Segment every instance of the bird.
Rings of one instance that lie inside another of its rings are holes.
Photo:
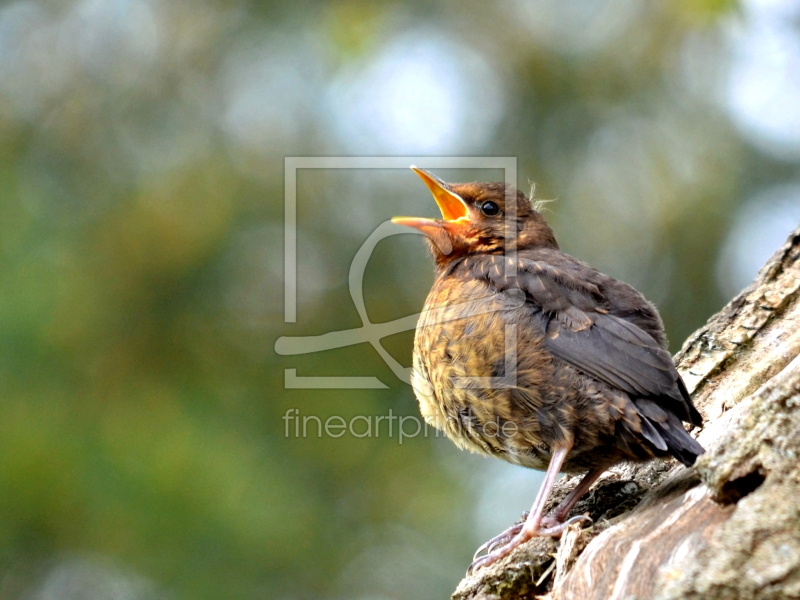
[[[443,432],[461,448],[546,472],[527,518],[480,546],[467,573],[489,566],[535,536],[559,537],[568,524],[588,517],[567,518],[573,507],[607,469],[622,461],[640,462],[673,457],[689,468],[705,450],[683,426],[700,427],[704,424],[669,353],[663,323],[655,307],[632,287],[561,251],[553,231],[529,196],[506,183],[446,183],[429,172],[411,166],[433,194],[442,218],[394,217],[392,222],[417,229],[425,235],[435,264],[435,278],[415,330],[411,383],[425,421]],[[567,497],[546,516],[543,511],[559,473],[586,473]]]

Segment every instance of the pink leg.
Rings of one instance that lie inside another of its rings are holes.
[[[557,507],[550,513],[542,519],[542,525],[549,529],[563,524],[566,517],[575,505],[586,493],[602,474],[607,470],[608,466],[601,466],[593,469],[586,473],[579,483]],[[588,517],[581,517],[587,520]],[[575,521],[571,518],[570,522]]]
[[[550,530],[541,530],[540,526],[545,505],[571,446],[563,446],[557,448],[553,454],[547,469],[544,481],[539,491],[529,514],[520,531],[507,543],[487,555],[473,561],[468,571],[470,573],[489,565],[506,556],[521,544],[537,535],[551,535]]]

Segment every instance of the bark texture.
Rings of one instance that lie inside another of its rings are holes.
[[[541,598],[551,600],[800,599],[800,227],[760,271],[756,280],[687,340],[675,361],[706,424],[697,437],[707,451],[690,470],[672,462],[656,461],[642,465],[621,465],[608,472],[579,504],[573,514],[590,514],[595,524],[589,528],[571,527],[560,540],[534,539],[498,563],[462,580],[452,598],[486,600]],[[561,479],[551,501],[554,505],[576,485],[577,477]]]

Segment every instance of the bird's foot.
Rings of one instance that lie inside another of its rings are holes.
[[[479,556],[485,553],[489,554],[499,545],[508,542],[518,535],[524,526],[524,522],[522,523],[517,523],[500,534],[492,538],[479,547],[476,551],[473,557],[473,565]]]
[[[509,528],[500,534],[492,538],[480,546],[473,555],[473,561],[484,553],[490,553],[500,544],[509,541],[521,531],[529,515],[529,511],[524,511],[521,516],[519,522]]]
[[[565,521],[551,513],[543,517],[541,523],[541,528],[550,531],[558,530],[558,535],[560,535],[567,526],[577,522],[584,521],[591,523],[592,519],[587,515],[577,515]]]
[[[542,528],[538,536],[546,535],[550,537],[560,537],[561,535],[568,526],[574,523],[585,521],[590,524],[592,523],[592,519],[587,515],[577,515],[563,522],[555,520],[555,518],[548,515],[542,519]]]
[[[520,545],[534,537],[560,537],[564,530],[571,524],[585,520],[591,522],[590,517],[583,515],[579,515],[562,522],[556,522],[555,518],[548,516],[542,520],[542,525],[536,528],[526,528],[524,523],[517,524],[484,544],[477,550],[472,562],[467,571],[469,575],[484,567],[491,565],[509,554]],[[488,553],[483,556],[478,556],[484,551]]]

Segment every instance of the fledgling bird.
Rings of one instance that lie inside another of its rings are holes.
[[[511,463],[546,471],[545,479],[526,520],[486,543],[478,550],[471,571],[493,563],[533,536],[559,536],[566,526],[570,510],[606,469],[623,460],[640,461],[672,456],[689,467],[704,450],[685,430],[682,422],[701,427],[702,421],[668,352],[662,320],[654,307],[635,289],[560,251],[551,227],[523,193],[503,183],[447,184],[425,171],[412,167],[433,193],[443,219],[396,217],[393,222],[421,230],[428,238],[436,267],[436,277],[415,331],[412,384],[426,422],[443,430],[459,447],[505,459]],[[542,513],[557,476],[561,472],[587,472],[572,492],[547,516]]]

